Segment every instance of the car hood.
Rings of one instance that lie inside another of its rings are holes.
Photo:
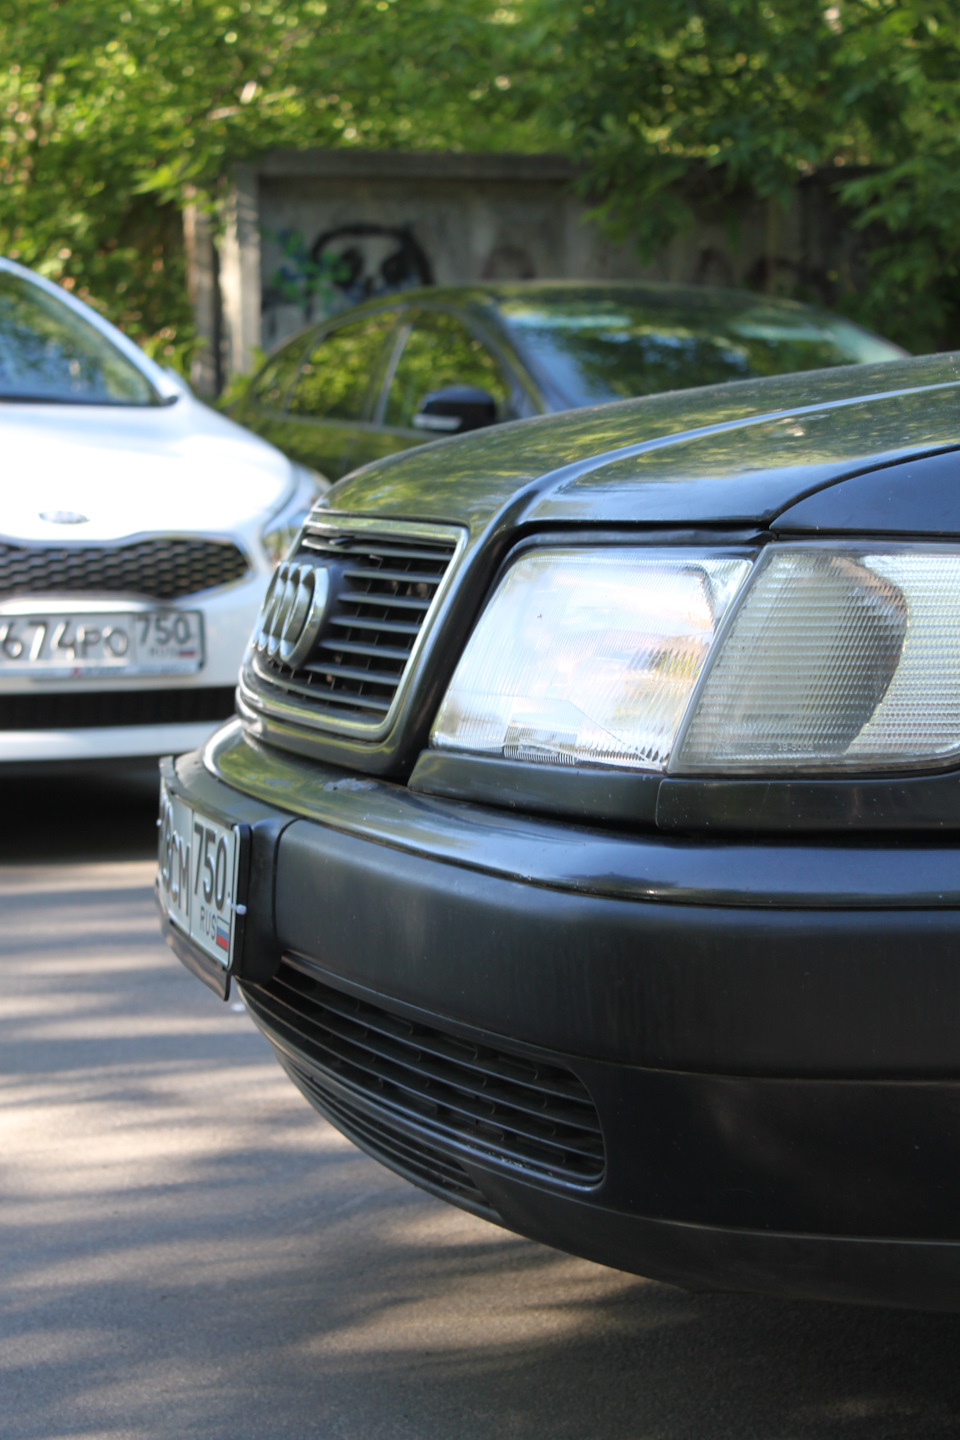
[[[804,495],[875,466],[960,444],[960,353],[865,366],[852,366],[671,393],[522,422],[431,445],[358,471],[333,488],[326,503],[336,510],[458,522],[480,531],[508,505],[513,523],[764,524]]]
[[[186,394],[170,405],[150,408],[24,404],[0,405],[0,442],[2,446],[4,482],[0,504],[0,535],[12,540],[75,543],[116,539],[154,532],[228,534],[278,507],[292,483],[291,464],[280,452]],[[70,524],[69,516],[87,517]]]

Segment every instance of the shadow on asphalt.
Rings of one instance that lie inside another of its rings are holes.
[[[0,1386],[3,1440],[43,1440],[67,1435],[102,1440],[692,1440],[956,1440],[960,1432],[960,1318],[685,1292],[610,1271],[519,1239],[424,1196],[362,1155],[311,1113],[283,1076],[240,1008],[222,1005],[182,970],[159,942],[147,875],[140,868],[104,863],[101,874],[43,862],[150,858],[153,852],[156,780],[152,775],[6,781],[0,789],[0,861],[36,862],[0,878],[3,968],[0,992],[0,1196]]]
[[[108,766],[84,772],[53,769],[0,778],[0,864],[53,861],[145,859],[155,854],[158,787],[157,763],[152,760],[129,765]]]

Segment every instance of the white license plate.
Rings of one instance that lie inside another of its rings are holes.
[[[95,677],[105,675],[183,674],[199,672],[204,662],[202,614],[198,611],[177,610],[60,612],[18,608],[0,612],[0,676],[13,673],[53,679],[76,676]]]
[[[236,929],[239,848],[237,831],[210,818],[175,795],[161,782],[159,829],[158,885],[161,903],[170,921],[205,953],[226,970],[232,964]]]

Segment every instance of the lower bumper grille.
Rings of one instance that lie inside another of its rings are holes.
[[[401,1134],[396,1128],[383,1124],[359,1108],[345,1092],[336,1092],[282,1054],[281,1063],[292,1080],[311,1103],[351,1140],[375,1158],[413,1181],[488,1219],[497,1220],[496,1213],[459,1163],[424,1142],[421,1137]]]
[[[23,730],[45,730],[223,721],[234,712],[234,687],[185,688],[180,689],[43,693],[0,695],[0,731]]]
[[[268,985],[247,987],[251,1011],[295,1057],[295,1063],[321,1085],[328,1076],[375,1108],[381,1126],[389,1127],[392,1118],[408,1122],[437,1142],[454,1142],[459,1150],[581,1186],[598,1183],[604,1172],[604,1145],[598,1114],[584,1085],[566,1069],[471,1041],[406,1018],[341,992],[286,960]]]

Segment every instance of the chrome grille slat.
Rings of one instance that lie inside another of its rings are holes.
[[[412,597],[387,596],[369,593],[353,592],[345,592],[340,599],[345,603],[376,605],[386,609],[392,608],[425,611],[429,608],[432,600]]]
[[[241,680],[241,697],[245,705],[287,723],[292,721],[314,729],[348,729],[368,735],[381,734],[418,650],[426,618],[439,596],[463,533],[445,527],[344,517],[342,526],[325,518],[308,524],[298,550],[281,574],[310,575],[311,567],[326,571],[326,605],[299,648],[293,642],[268,646],[263,638],[245,667]]]
[[[366,542],[364,548],[367,554],[381,554],[387,557],[431,561],[443,567],[446,563],[445,546],[437,546],[429,549],[408,547],[399,542],[384,546],[378,546],[375,540]],[[303,546],[309,550],[338,556],[349,552],[331,543],[325,543],[319,538],[308,533],[304,536]]]
[[[338,653],[354,654],[376,658],[392,659],[404,662],[409,658],[410,650],[394,647],[367,645],[353,641],[346,641],[338,638],[330,640],[326,639],[320,641],[320,648]]]
[[[371,568],[349,567],[344,570],[345,576],[350,579],[358,579],[373,582],[410,584],[414,583],[426,585],[438,583],[441,575],[429,575],[414,571],[387,570],[380,568]]]
[[[329,624],[341,627],[348,627],[361,630],[368,629],[390,634],[408,635],[414,640],[419,633],[420,626],[404,622],[379,620],[360,616],[352,617],[331,617]]]
[[[374,684],[393,688],[399,676],[397,672],[378,672],[378,671],[322,662],[312,662],[304,668],[315,674]]]
[[[390,701],[385,699],[378,699],[372,696],[339,695],[336,691],[322,690],[324,704],[341,704],[352,709],[360,709],[369,711],[374,714],[381,716],[388,712],[390,705]],[[298,687],[296,693],[305,695],[308,699],[312,699],[317,692],[304,687]]]

